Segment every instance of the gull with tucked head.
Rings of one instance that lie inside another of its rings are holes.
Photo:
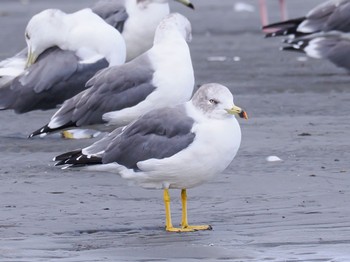
[[[26,40],[29,45],[29,50],[25,49],[13,57],[0,62],[0,89],[4,87],[0,97],[6,97],[0,100],[0,108],[5,109],[14,109],[16,113],[22,113],[38,109],[44,110],[53,108],[67,99],[85,89],[85,84],[98,70],[108,66],[106,59],[102,59],[97,62],[93,63],[99,56],[93,57],[93,51],[86,49],[82,45],[79,52],[80,56],[86,56],[91,59],[85,59],[85,63],[81,63],[75,52],[67,49],[76,49],[71,45],[63,44],[64,39],[62,33],[66,32],[67,27],[59,23],[60,18],[66,17],[62,11],[47,10],[47,21],[36,17],[32,18],[40,22],[29,26],[25,34]],[[120,32],[125,40],[127,51],[126,58],[128,62],[152,47],[155,31],[159,22],[169,14],[169,0],[100,0],[90,10],[101,18],[107,23]],[[98,32],[91,34],[84,39],[88,42],[97,42],[104,38],[106,43],[109,38],[103,37]],[[55,75],[48,68],[54,60],[63,67],[61,75]],[[56,48],[43,49],[47,46],[57,45],[57,41],[65,46],[64,50]],[[189,7],[194,8],[190,0],[174,0]],[[26,70],[25,65],[29,66],[36,61],[41,64]],[[40,87],[36,87],[38,74],[44,80],[40,82]],[[32,34],[35,30],[29,27],[37,27],[42,34]],[[117,57],[109,57],[112,62],[118,59]],[[29,77],[23,78],[24,72]],[[52,26],[46,26],[49,22]],[[62,88],[62,93],[58,91]],[[80,42],[84,41],[83,37]]]
[[[82,60],[93,61],[105,58],[110,66],[123,64],[126,58],[125,43],[120,33],[111,26],[104,22],[105,21],[89,9],[84,9],[74,13],[70,14],[65,13],[57,9],[47,9],[36,15],[30,20],[26,28],[25,34],[28,50],[28,66],[34,64],[39,55],[49,48],[55,46],[59,47],[62,50],[74,51]]]
[[[186,189],[201,185],[226,169],[236,155],[241,143],[241,132],[239,124],[234,115],[247,119],[247,113],[234,104],[233,97],[227,87],[214,83],[202,85],[189,102],[172,107],[161,108],[148,112],[124,128],[118,128],[109,135],[87,148],[66,153],[56,157],[57,165],[65,165],[65,169],[77,167],[83,170],[98,172],[111,172],[116,173],[142,187],[147,188],[163,189],[166,214],[166,230],[173,232],[183,232],[212,229],[209,225],[192,226],[188,224],[187,215],[187,198]],[[174,227],[171,220],[169,189],[181,189],[182,209],[182,220],[180,228]]]
[[[124,64],[126,55],[125,43],[120,33],[89,9],[84,9],[75,13],[68,14],[56,9],[48,9],[34,16],[27,25],[25,34],[28,47],[28,68],[20,75],[0,88],[0,110],[13,109],[18,113],[22,113],[37,109],[50,109],[85,89],[85,82],[99,70],[105,67]]]

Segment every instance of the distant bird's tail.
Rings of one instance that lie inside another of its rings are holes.
[[[298,27],[306,18],[305,17],[301,17],[299,18],[293,19],[285,21],[275,23],[267,25],[262,27],[263,31],[271,31],[267,33],[266,33],[265,37],[267,38],[272,37],[284,36],[291,35],[300,36],[305,34],[297,31]]]
[[[305,37],[307,38],[305,38],[287,39],[283,41],[284,43],[288,44],[288,45],[281,48],[281,50],[286,51],[293,51],[298,52],[305,53],[305,48],[309,46],[309,44],[312,39]]]
[[[68,128],[75,127],[76,127],[75,123],[71,122],[68,123],[62,126],[55,128],[50,128],[48,124],[33,132],[27,137],[30,138],[31,138],[35,136],[42,135],[42,134],[44,135],[55,132],[61,131]]]

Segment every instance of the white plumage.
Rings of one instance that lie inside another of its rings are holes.
[[[206,182],[225,169],[231,162],[239,149],[241,141],[241,132],[239,124],[233,114],[247,119],[246,113],[234,104],[231,92],[224,86],[217,84],[205,84],[198,90],[190,101],[172,108],[165,108],[154,110],[142,116],[124,128],[119,128],[109,135],[86,149],[69,152],[56,157],[57,165],[68,165],[64,168],[79,167],[87,171],[110,172],[117,173],[126,179],[146,188],[164,189],[164,199],[166,207],[166,230],[171,231],[187,231],[211,229],[211,226],[189,226],[187,222],[186,199],[186,189],[194,187]],[[168,189],[182,189],[183,213],[182,228],[174,228],[171,222],[170,209],[170,199]],[[84,153],[89,152],[88,156]]]
[[[63,50],[74,51],[83,60],[94,62],[102,58],[106,59],[110,66],[122,64],[125,62],[126,54],[126,49],[124,40],[120,33],[89,9],[84,9],[71,14],[65,13],[57,9],[47,9],[32,17],[27,26],[25,35],[28,48],[30,55],[34,55],[33,62],[35,62],[36,58],[46,49],[53,46],[57,46]]]

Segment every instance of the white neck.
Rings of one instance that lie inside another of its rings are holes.
[[[157,27],[161,20],[169,14],[169,6],[167,2],[161,3],[149,3],[146,8],[144,3],[138,4],[137,5],[136,0],[126,0],[125,4],[127,12],[129,16],[125,23],[123,32],[122,34],[125,40],[127,48],[127,60],[130,60],[138,56],[146,51],[152,47],[155,32]],[[140,24],[145,26],[140,27]]]

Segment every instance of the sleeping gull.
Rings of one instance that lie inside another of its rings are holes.
[[[125,127],[117,129],[113,136],[109,135],[103,142],[104,148],[100,145],[95,148],[95,153],[91,155],[91,146],[87,155],[85,149],[69,152],[56,157],[53,160],[59,162],[55,165],[66,165],[65,168],[79,167],[83,170],[116,173],[129,180],[145,188],[164,189],[164,199],[166,214],[166,231],[183,232],[212,229],[210,225],[190,226],[187,219],[187,198],[186,189],[192,188],[206,182],[225,169],[231,163],[239,148],[241,140],[241,130],[238,122],[233,115],[236,114],[247,119],[246,113],[240,108],[234,105],[232,93],[224,86],[217,84],[205,84],[198,90],[190,101],[176,106],[152,110]],[[182,209],[182,220],[180,228],[174,227],[171,221],[169,189],[181,189]]]
[[[5,104],[0,102],[0,106],[4,109],[15,109],[16,113],[24,113],[33,110],[41,109],[42,110],[54,108],[65,100],[85,89],[85,84],[98,70],[109,66],[103,59],[95,63],[83,63],[79,62],[79,58],[73,52],[58,50],[58,48],[45,52],[45,60],[39,59],[40,64],[31,69],[28,76],[23,79],[21,75],[24,73],[27,56],[27,49],[23,50],[15,56],[0,62],[0,90],[3,86],[7,94],[1,95],[3,101],[9,97]],[[103,0],[96,3],[91,10],[102,18],[109,24],[121,32],[127,44],[127,61],[148,50],[152,45],[157,24],[169,13],[169,7],[168,0]],[[55,75],[50,72],[47,78],[40,82],[41,87],[37,88],[37,77],[41,76],[42,69],[47,69],[49,64],[51,64],[53,59],[57,62],[57,67],[61,65],[66,68],[59,75]],[[191,8],[195,8],[189,0],[175,0]],[[26,82],[23,86],[24,90],[20,89],[22,82]],[[40,56],[39,51],[35,56]],[[22,97],[28,97],[27,101]],[[13,87],[9,88],[12,83]],[[44,93],[41,89],[45,89]]]
[[[156,31],[153,47],[148,51],[134,60],[120,66],[115,66],[102,70],[87,82],[88,89],[65,101],[61,108],[55,113],[48,124],[32,133],[30,137],[37,135],[59,131],[73,127],[82,127],[93,126],[97,129],[105,128],[104,122],[114,126],[107,129],[113,129],[117,126],[124,126],[146,112],[156,108],[182,103],[189,100],[192,94],[194,86],[194,75],[189,48],[186,42],[191,39],[191,23],[183,16],[176,13],[167,16],[159,25]]]
[[[326,59],[328,60],[337,66],[344,68],[348,71],[350,71],[350,62],[349,58],[350,50],[350,33],[345,33],[334,31],[329,32],[313,34],[298,38],[285,41],[290,45],[282,47],[282,50],[302,52],[306,54],[310,57],[318,59]]]
[[[298,18],[267,25],[263,27],[264,30],[269,29],[275,30],[274,32],[266,34],[266,37],[283,36],[301,36],[307,34],[337,30],[337,31],[348,32],[350,31],[350,0],[329,0],[317,6],[308,12],[306,16]]]
[[[48,9],[32,17],[28,24],[25,32],[28,49],[28,68],[20,75],[0,88],[0,109],[13,109],[18,113],[22,113],[37,109],[48,109],[52,108],[85,89],[85,82],[99,70],[107,66],[119,65],[125,63],[126,52],[125,43],[120,33],[89,9],[85,9],[71,14],[67,14],[57,9]]]

